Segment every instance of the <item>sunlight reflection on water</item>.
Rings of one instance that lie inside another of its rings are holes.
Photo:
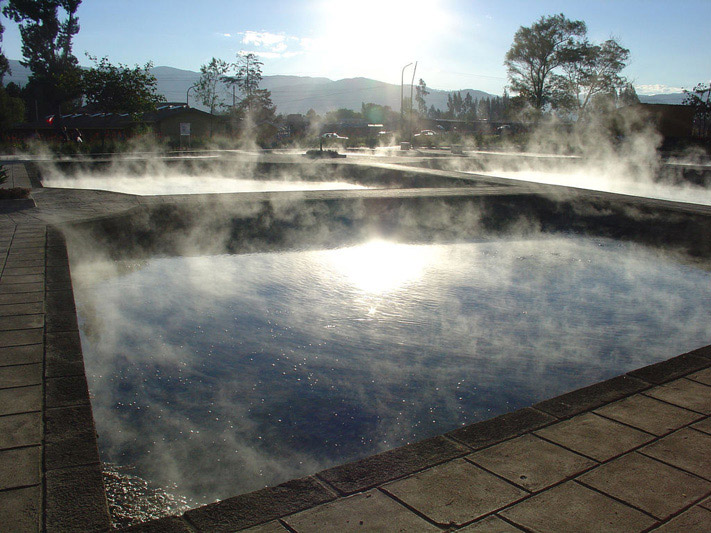
[[[711,338],[711,274],[681,265],[650,249],[603,239],[544,237],[523,240],[500,240],[437,245],[405,245],[379,241],[337,250],[151,259],[138,261],[71,263],[84,351],[103,461],[135,465],[137,474],[161,486],[177,485],[179,493],[200,504],[280,482],[494,416],[702,345]]]

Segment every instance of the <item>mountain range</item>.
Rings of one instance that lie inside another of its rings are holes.
[[[374,103],[388,106],[397,111],[400,105],[401,86],[365,78],[350,78],[333,81],[327,78],[281,75],[263,76],[260,88],[269,90],[278,113],[286,114],[297,113],[305,113],[311,109],[321,114],[334,109],[344,108],[360,111],[362,103]],[[168,102],[184,102],[188,100],[191,106],[206,109],[197,100],[193,89],[188,95],[188,90],[197,83],[201,73],[159,65],[150,70],[157,80],[157,92],[165,97]],[[446,110],[448,94],[459,91],[464,99],[469,92],[473,99],[491,98],[495,95],[479,90],[469,89],[450,91],[427,88],[430,92],[426,99],[428,109],[431,105],[438,109]],[[30,71],[16,60],[9,60],[11,72],[4,77],[4,83],[13,82],[21,86],[26,84]],[[682,92],[673,94],[639,95],[640,102],[649,103],[682,104],[684,96]],[[233,97],[226,87],[222,94],[225,104],[231,104]],[[404,95],[409,98],[411,86],[407,83],[404,87]]]

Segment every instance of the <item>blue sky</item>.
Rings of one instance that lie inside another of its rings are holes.
[[[74,42],[74,51],[82,64],[89,64],[85,53],[132,65],[153,61],[154,65],[196,70],[213,56],[232,62],[239,51],[252,51],[261,55],[264,75],[287,74],[339,79],[361,76],[399,84],[403,65],[418,61],[416,79],[423,78],[430,87],[449,90],[469,88],[500,94],[507,82],[503,59],[517,28],[534,23],[539,17],[558,13],[587,22],[589,38],[598,42],[614,36],[631,51],[631,61],[624,73],[642,94],[674,92],[711,80],[711,0],[685,0],[678,2],[655,0],[580,1],[430,0],[263,0],[259,1],[211,0],[84,0],[78,12],[81,29]],[[10,59],[21,59],[19,34],[14,23],[5,19],[4,51]],[[412,66],[404,73],[407,81],[412,75]]]

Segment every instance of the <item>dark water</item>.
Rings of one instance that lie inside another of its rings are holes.
[[[501,240],[439,245],[407,245],[377,242],[340,250],[201,257],[158,258],[140,262],[71,263],[102,460],[135,466],[133,473],[201,504],[270,485],[479,421],[686,351],[711,342],[711,275],[641,247],[603,239],[540,237],[527,240]]]

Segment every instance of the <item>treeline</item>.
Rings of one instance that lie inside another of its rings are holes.
[[[482,120],[494,122],[502,122],[510,119],[510,99],[505,91],[503,97],[489,97],[477,99],[473,98],[470,92],[463,97],[461,91],[448,94],[447,107],[446,112],[431,106],[427,113],[427,117],[433,119],[455,119],[469,121],[473,121]]]

